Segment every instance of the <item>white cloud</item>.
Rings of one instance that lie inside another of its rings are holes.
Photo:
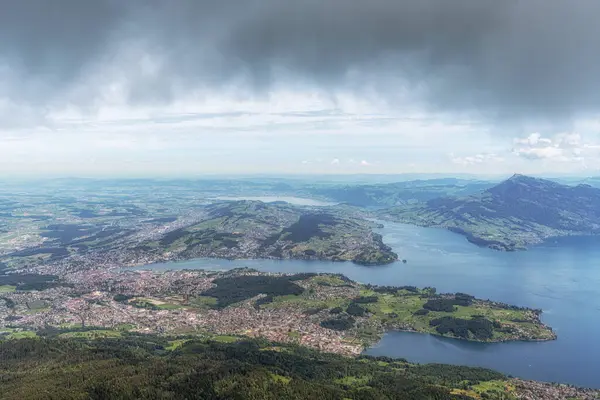
[[[477,155],[457,157],[450,153],[451,161],[455,164],[465,166],[478,165],[476,164],[492,163],[503,162],[504,158],[499,156],[494,153],[482,153]]]
[[[327,97],[307,86],[305,91],[275,90],[269,96],[256,98],[226,92],[186,97],[167,105],[126,105],[118,93],[87,113],[77,108],[47,109],[42,117],[25,109],[20,111],[8,102],[0,100],[0,113],[6,111],[16,117],[9,125],[0,123],[0,174],[59,175],[199,175],[205,173],[233,173],[296,172],[301,164],[303,173],[396,173],[413,172],[436,173],[509,173],[517,169],[525,173],[536,173],[554,166],[550,163],[535,163],[530,160],[586,160],[586,165],[600,165],[600,140],[589,140],[590,130],[582,128],[578,133],[567,133],[551,136],[534,133],[520,139],[489,133],[490,128],[481,122],[464,120],[458,117],[435,115],[412,109],[375,107],[375,103],[342,92]],[[556,163],[558,171],[572,169],[571,164]],[[19,119],[22,115],[32,125],[25,125]],[[533,126],[532,131],[547,128]]]
[[[551,144],[551,140],[541,137],[541,134],[537,133],[533,133],[528,136],[529,137],[523,138],[515,138],[514,141],[515,144],[519,144],[532,146],[539,145]]]
[[[563,149],[557,147],[549,146],[544,147],[538,147],[522,148],[516,149],[514,153],[519,156],[529,159],[551,159],[559,161],[568,161],[568,157],[564,153]]]
[[[582,136],[578,133],[573,133],[567,132],[556,134],[551,138],[543,137],[538,133],[532,133],[526,138],[515,138],[513,141],[514,146],[512,151],[514,155],[532,160],[547,160],[561,162],[578,162],[582,161],[586,155],[591,155],[591,150],[595,150],[597,145],[583,142]]]

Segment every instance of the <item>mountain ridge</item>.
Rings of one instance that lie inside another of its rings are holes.
[[[506,180],[479,193],[463,197],[439,197],[414,206],[389,208],[379,213],[381,218],[425,226],[446,228],[452,231],[466,236],[468,240],[476,244],[500,250],[519,250],[540,243],[551,237],[575,235],[593,235],[600,234],[600,189],[585,185],[569,186],[545,179],[516,174]]]
[[[138,254],[151,255],[160,259],[188,259],[204,257],[237,259],[242,258],[287,259],[349,261],[363,265],[377,265],[388,264],[397,260],[398,256],[391,248],[383,243],[381,235],[372,231],[373,223],[360,218],[350,218],[338,212],[298,207],[285,203],[264,203],[260,201],[238,200],[238,201],[214,203],[205,207],[206,216],[200,221],[167,233],[161,239],[149,241],[139,244],[133,253],[133,258],[137,258]]]

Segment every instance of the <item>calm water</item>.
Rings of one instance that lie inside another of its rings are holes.
[[[191,268],[224,269],[246,266],[265,271],[294,272],[325,272],[342,273],[354,280],[366,283],[393,285],[433,286],[444,292],[466,292],[476,296],[544,310],[543,320],[554,328],[559,337],[557,341],[537,343],[521,342],[490,344],[480,344],[420,334],[397,332],[388,333],[377,345],[366,351],[367,354],[400,357],[417,362],[432,362],[484,366],[523,378],[567,383],[584,386],[600,388],[600,238],[564,238],[523,252],[505,253],[476,247],[458,235],[442,230],[388,223],[381,231],[385,242],[392,246],[400,257],[408,260],[407,264],[397,263],[380,267],[363,267],[349,263],[255,260],[203,260],[151,265],[157,269]]]

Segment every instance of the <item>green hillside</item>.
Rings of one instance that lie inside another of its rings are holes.
[[[235,201],[206,206],[206,215],[201,222],[171,231],[158,240],[144,243],[137,248],[140,253],[167,255],[172,259],[187,259],[197,257],[235,258],[260,258],[350,261],[366,265],[388,264],[398,259],[389,246],[383,244],[381,236],[371,231],[375,224],[360,218],[350,218],[339,210],[324,210],[298,207],[283,203],[265,203],[258,201]]]
[[[429,200],[412,206],[398,207],[383,210],[379,215],[383,218],[425,226],[442,227],[464,235],[473,243],[501,250],[510,250],[523,249],[530,245],[542,242],[550,237],[573,235],[592,235],[600,233],[600,190],[587,185],[567,186],[552,181],[519,175],[515,175],[509,179],[480,193],[464,197],[443,197]]]
[[[532,390],[559,390],[549,385],[513,380],[499,373],[484,369],[434,364],[418,365],[387,358],[362,357],[355,359],[323,353],[292,345],[277,344],[264,341],[241,341],[176,338],[136,335],[125,335],[119,338],[24,339],[0,342],[0,376],[2,380],[1,399],[17,399],[211,399],[348,399],[516,399]],[[568,387],[568,394],[574,397],[587,392]]]

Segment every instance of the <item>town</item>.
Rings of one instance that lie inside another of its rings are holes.
[[[457,321],[477,321],[483,315],[495,323],[488,336],[465,336],[466,339],[493,341],[516,340],[550,340],[556,338],[552,330],[542,324],[537,311],[512,307],[507,305],[467,298],[468,304],[458,295],[437,295],[430,289],[375,287],[354,282],[342,276],[326,274],[295,274],[263,273],[249,269],[225,271],[182,270],[161,272],[148,270],[97,269],[63,273],[59,280],[44,284],[50,286],[43,290],[17,290],[18,286],[6,289],[0,298],[0,328],[4,335],[32,335],[49,328],[64,331],[64,336],[83,331],[98,335],[119,335],[126,332],[153,333],[174,335],[201,334],[259,337],[278,342],[291,342],[339,354],[356,355],[378,340],[386,330],[397,329],[452,335],[457,332],[436,330],[435,321],[441,317],[451,318],[458,306],[451,305],[449,309],[437,309],[439,301],[461,305],[461,316],[471,312],[471,319]]]

